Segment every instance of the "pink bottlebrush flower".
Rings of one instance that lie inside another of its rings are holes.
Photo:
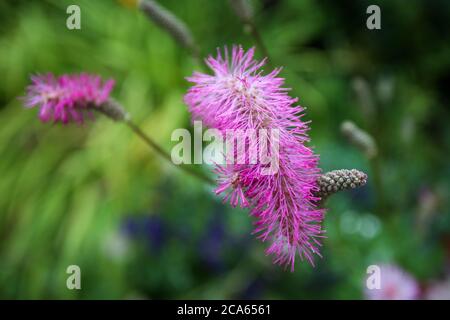
[[[385,264],[380,266],[380,287],[371,289],[365,288],[365,295],[367,299],[372,300],[413,300],[418,299],[420,292],[419,286],[416,280],[408,273],[395,265]]]
[[[82,123],[86,115],[90,115],[90,108],[99,106],[108,100],[111,91],[114,85],[114,80],[108,80],[102,83],[102,79],[98,76],[83,73],[78,75],[64,75],[57,77],[50,73],[46,75],[31,76],[32,83],[27,89],[26,106],[30,108],[36,106],[40,107],[39,117],[42,122],[46,122],[50,121],[66,123],[72,122]]]
[[[270,129],[278,135],[268,139],[269,155],[278,157],[278,169],[271,174],[264,173],[265,165],[261,163],[251,164],[234,164],[228,162],[224,165],[217,165],[216,170],[219,174],[219,185],[215,193],[225,193],[225,200],[229,200],[233,206],[250,207],[250,214],[256,218],[254,233],[263,241],[269,241],[270,245],[265,253],[274,255],[274,263],[294,267],[295,257],[305,258],[313,265],[313,254],[320,255],[318,238],[323,237],[324,232],[321,228],[324,210],[316,208],[315,203],[321,199],[312,194],[319,189],[315,183],[321,170],[317,167],[318,157],[304,144],[310,140],[307,134],[308,124],[300,119],[304,109],[296,104],[298,99],[289,97],[287,88],[283,88],[284,79],[278,76],[280,69],[276,69],[265,75],[261,69],[266,60],[254,61],[254,47],[246,52],[240,47],[234,46],[230,58],[226,48],[224,58],[218,49],[217,58],[210,57],[205,61],[215,74],[211,75],[196,72],[186,80],[194,83],[185,96],[185,102],[188,106],[194,120],[201,120],[209,127],[217,129],[224,135],[229,131]],[[255,147],[260,148],[263,142],[260,134]],[[278,151],[272,148],[278,144]],[[244,158],[249,158],[247,153]]]

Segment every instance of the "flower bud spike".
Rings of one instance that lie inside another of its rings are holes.
[[[139,0],[138,6],[151,20],[161,28],[166,31],[182,46],[186,48],[191,51],[194,56],[198,56],[198,49],[195,43],[191,33],[189,29],[184,22],[183,22],[171,12],[160,5],[156,1],[150,0]]]
[[[377,147],[375,141],[371,135],[365,131],[356,126],[352,121],[346,121],[341,124],[341,131],[344,136],[348,141],[359,149],[370,159],[374,158],[378,154]]]
[[[346,190],[364,186],[367,182],[367,175],[363,172],[356,169],[341,169],[339,170],[334,170],[321,175],[318,179],[317,182],[319,189],[320,190],[316,192],[316,196],[320,197],[322,202],[329,196],[335,193]]]

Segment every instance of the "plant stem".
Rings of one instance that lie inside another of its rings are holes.
[[[146,134],[133,122],[129,118],[124,121],[127,125],[127,126],[149,146],[154,150],[162,157],[168,161],[173,165],[194,177],[199,179],[211,185],[214,185],[214,180],[203,174],[195,170],[190,167],[183,165],[178,165],[174,164],[171,157],[169,153],[167,152],[160,146],[155,142]]]
[[[384,214],[386,209],[385,204],[384,192],[383,190],[381,170],[381,163],[379,155],[376,155],[370,162],[372,174],[373,174],[373,181],[376,197],[376,205],[375,210],[380,216]]]
[[[254,22],[252,21],[246,21],[245,23],[246,25],[249,29],[250,33],[254,39],[254,40],[256,44],[262,52],[262,53],[267,59],[267,65],[272,69],[273,69],[272,58],[271,58],[262,38]]]

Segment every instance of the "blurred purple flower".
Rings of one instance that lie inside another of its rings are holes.
[[[121,229],[123,233],[127,236],[131,238],[133,238],[137,237],[140,233],[140,224],[138,220],[138,217],[130,216],[131,217],[126,217],[123,221],[121,225]]]
[[[202,260],[208,268],[217,272],[222,271],[223,267],[223,259],[224,251],[228,238],[223,220],[220,216],[216,214],[211,219],[207,225],[205,229],[205,233],[200,237],[199,246],[199,253]]]
[[[416,280],[408,273],[396,265],[386,264],[380,266],[380,288],[368,289],[366,285],[365,292],[366,298],[370,300],[414,300],[418,298],[420,293],[420,289]]]
[[[54,121],[55,123],[60,122],[65,124],[70,122],[83,123],[85,116],[92,117],[89,109],[97,107],[108,100],[111,91],[114,85],[114,80],[108,80],[103,82],[99,76],[84,73],[77,75],[64,75],[57,77],[50,73],[43,75],[31,76],[32,84],[28,86],[25,101],[26,107],[31,108],[36,106],[40,108],[39,117],[42,122]]]
[[[159,252],[162,248],[166,241],[167,236],[167,232],[165,223],[162,218],[158,215],[153,215],[145,218],[143,224],[144,230],[144,234],[146,238],[149,245],[154,252]]]
[[[430,285],[427,289],[425,296],[425,299],[430,300],[450,300],[450,278],[447,279],[442,281],[436,281]]]
[[[139,240],[144,240],[149,247],[151,251],[156,253],[160,251],[163,247],[166,242],[167,236],[167,228],[164,220],[158,215],[151,215],[147,216],[127,217],[122,224],[121,228],[124,234],[128,237],[132,239]]]
[[[247,283],[247,285],[242,292],[238,295],[238,299],[248,300],[257,299],[261,299],[262,296],[264,292],[266,285],[265,286],[266,282],[263,278],[256,278]]]

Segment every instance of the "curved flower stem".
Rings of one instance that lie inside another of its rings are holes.
[[[131,130],[162,157],[178,168],[210,185],[214,185],[215,183],[213,179],[187,166],[174,164],[170,155],[150,137],[139,128],[128,116],[124,121]],[[332,186],[336,189],[326,189],[328,185],[326,183],[321,185],[321,188],[318,194],[325,194],[324,199],[329,195],[342,190],[353,188],[365,185],[366,181],[367,175],[354,169],[352,170],[348,170],[342,169],[323,174],[320,179],[325,180],[329,174],[335,173],[346,179],[342,187],[336,179],[337,184]],[[344,184],[348,182],[348,186]],[[355,178],[361,178],[359,180]],[[324,181],[328,183],[328,180]]]
[[[264,57],[266,57],[267,61],[266,65],[270,68],[273,69],[272,59],[271,58],[255,22],[254,11],[248,0],[229,0],[229,3],[236,16],[238,17],[243,25],[245,33],[249,33],[254,39],[256,45],[261,51]]]
[[[205,62],[201,57],[201,54],[199,49],[197,48],[194,50],[193,50],[190,52],[191,56],[195,62],[199,67],[203,69],[204,67],[208,68],[208,67]]]
[[[380,216],[386,213],[386,209],[384,193],[382,181],[381,167],[381,163],[379,155],[378,155],[371,159],[370,162],[371,170],[373,174],[374,188],[375,189],[376,203],[375,210]]]
[[[214,180],[203,174],[195,170],[192,170],[192,168],[184,165],[178,165],[174,164],[171,157],[169,153],[167,152],[137,126],[134,122],[129,119],[125,119],[124,121],[131,130],[138,136],[149,146],[154,150],[162,157],[168,161],[173,165],[194,177],[199,179],[211,185],[214,185]]]
[[[248,27],[251,34],[256,44],[262,52],[262,53],[266,58],[267,56],[267,64],[272,70],[273,68],[272,59],[270,56],[266,46],[265,45],[260,33],[259,33],[258,29],[253,21],[248,21],[244,23],[248,26]]]

